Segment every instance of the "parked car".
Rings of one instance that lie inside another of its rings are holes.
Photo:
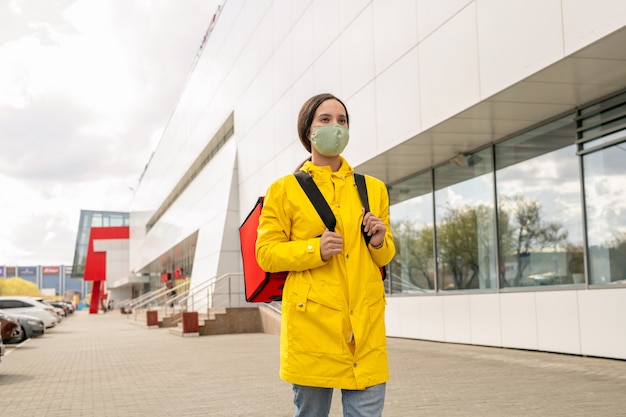
[[[0,296],[0,311],[3,311],[9,314],[24,314],[36,317],[40,319],[44,322],[46,328],[54,327],[58,322],[54,307],[48,305],[36,300],[35,298],[27,296]]]
[[[17,314],[12,314],[10,315],[17,319],[21,327],[22,335],[20,339],[15,342],[19,343],[30,338],[39,337],[45,335],[45,323],[40,319],[36,317],[27,315]],[[11,341],[10,343],[15,343]]]
[[[65,312],[62,308],[51,305],[49,301],[44,299],[40,297],[33,297],[33,299],[47,306],[52,308],[54,312],[54,314],[57,320],[57,323],[61,323],[63,319],[65,316]]]
[[[62,300],[61,302],[67,305],[69,309],[70,314],[74,313],[76,311],[76,307],[73,302],[65,300]]]
[[[66,317],[66,312],[62,308],[54,306],[44,301],[42,301],[43,303],[48,305],[53,308],[55,314],[59,323],[63,320],[62,319]]]
[[[55,307],[63,309],[65,313],[65,317],[66,317],[74,311],[72,306],[70,303],[63,301],[58,301],[52,300],[50,301],[46,301],[46,303]]]
[[[1,336],[4,342],[9,343],[14,343],[22,338],[22,330],[18,320],[14,317],[6,313],[0,312],[0,330]]]

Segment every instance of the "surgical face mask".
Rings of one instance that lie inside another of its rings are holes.
[[[315,149],[322,155],[326,157],[334,157],[340,155],[346,147],[349,139],[349,132],[347,128],[340,125],[334,124],[332,125],[326,125],[313,128],[311,136],[311,142]]]

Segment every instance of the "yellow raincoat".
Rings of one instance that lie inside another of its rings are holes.
[[[352,167],[342,157],[340,169],[333,173],[329,167],[316,166],[310,161],[303,165],[302,170],[309,172],[332,209],[337,220],[335,231],[343,236],[343,253],[323,262],[320,253],[320,236],[325,230],[324,224],[293,174],[277,179],[268,189],[259,225],[256,250],[258,263],[266,272],[290,271],[283,292],[280,353],[281,357],[280,377],[289,383],[308,386],[359,390],[388,381],[388,368],[384,314],[386,300],[379,267],[388,264],[396,253],[389,225],[389,201],[386,187],[380,180],[366,175],[370,211],[385,223],[387,230],[383,246],[379,249],[366,245],[361,230],[363,220],[362,206],[354,180]]]

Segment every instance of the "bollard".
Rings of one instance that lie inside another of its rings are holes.
[[[158,315],[157,311],[152,310],[148,310],[146,313],[147,317],[147,326],[150,328],[159,327],[158,324]]]
[[[198,312],[183,312],[182,314],[183,336],[199,336],[199,327]]]

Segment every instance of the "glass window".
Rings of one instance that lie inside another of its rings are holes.
[[[626,284],[626,154],[626,92],[609,99],[565,116],[470,155],[460,155],[445,165],[390,187],[391,225],[397,250],[386,286],[388,292],[403,293],[476,289],[497,289],[585,284]]]
[[[498,210],[498,227],[500,267],[500,288],[545,285],[575,284],[584,282],[582,216],[578,161],[576,156],[575,135],[573,115],[568,116],[496,145],[496,175]]]
[[[439,290],[481,289],[496,289],[496,239],[492,153],[491,148],[457,159],[456,163],[443,166],[434,170],[435,186],[436,247],[438,282]]]
[[[622,131],[626,126],[626,92],[619,95],[587,107],[580,111],[581,119],[581,125],[579,131],[579,140],[583,143],[583,147],[587,149],[612,141],[614,137],[613,133]]]
[[[626,130],[622,130],[621,134],[624,141],[613,146],[583,156],[584,172],[585,202],[587,226],[587,236],[589,251],[588,255],[589,263],[590,283],[595,284],[626,283],[626,186],[625,182],[626,174]]]
[[[120,214],[111,214],[110,217],[110,226],[124,226],[124,216]]]
[[[100,213],[94,213],[92,216],[91,223],[91,227],[102,227],[103,225],[102,214]]]
[[[428,173],[417,176],[389,189],[391,205],[390,210],[391,226],[397,253],[388,269],[388,277],[385,283],[388,292],[395,293],[411,293],[435,290],[435,280],[432,193],[432,175],[430,171]]]

